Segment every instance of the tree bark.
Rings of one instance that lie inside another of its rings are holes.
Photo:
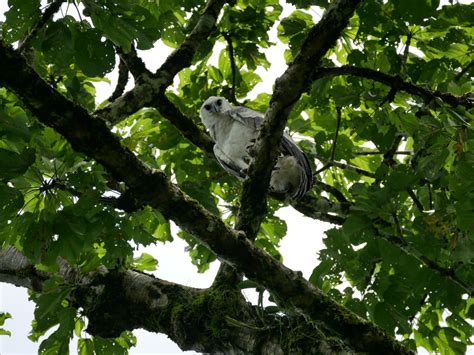
[[[164,333],[183,350],[191,350],[207,353],[230,353],[239,354],[248,353],[271,354],[300,353],[353,353],[351,349],[341,341],[323,333],[324,327],[307,322],[303,316],[277,314],[267,309],[261,309],[248,303],[240,292],[213,288],[199,289],[188,287],[162,280],[151,275],[132,270],[118,271],[109,271],[103,268],[85,275],[63,261],[60,261],[60,273],[66,284],[75,286],[68,298],[76,308],[80,307],[89,320],[87,331],[91,335],[105,337],[117,337],[125,330],[142,328],[154,333]],[[0,252],[0,281],[41,292],[42,285],[50,276],[46,273],[37,271],[24,255],[12,247]]]

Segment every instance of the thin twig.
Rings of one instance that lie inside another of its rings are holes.
[[[79,9],[76,3],[76,0],[73,0],[73,5],[75,6],[80,22],[84,22],[83,21],[80,10]]]
[[[385,154],[384,152],[376,151],[364,151],[360,152],[356,152],[352,153],[355,155],[378,155]],[[410,155],[414,153],[411,151],[397,151],[393,154],[396,155]]]
[[[107,101],[112,102],[123,94],[125,90],[126,84],[127,86],[129,76],[129,72],[128,67],[125,62],[121,57],[120,59],[118,69],[118,79],[116,87],[114,91]]]
[[[322,172],[328,169],[332,166],[332,163],[330,162],[323,165],[323,167],[319,169],[315,172],[314,172],[313,176],[316,176]]]
[[[128,69],[134,78],[135,82],[139,83],[143,80],[141,79],[144,74],[152,75],[152,73],[147,69],[145,64],[142,59],[138,56],[137,52],[133,44],[132,44],[129,52],[125,53],[121,48],[117,46],[116,50],[120,57],[125,63],[127,65]]]
[[[339,133],[340,126],[341,120],[341,109],[340,107],[336,107],[336,113],[337,111],[336,120],[336,127],[334,139],[331,152],[330,159],[331,163],[334,159],[336,150],[336,146]]]
[[[407,64],[409,52],[409,48],[411,44],[411,40],[413,35],[411,32],[408,32],[406,42],[402,59],[401,74],[404,75],[406,71]]]
[[[344,170],[353,172],[363,176],[365,176],[376,179],[376,174],[353,165],[335,161],[331,163],[333,166]]]
[[[393,156],[394,156],[401,141],[404,136],[403,134],[397,134],[394,139],[391,145],[391,146],[384,155],[383,162],[383,164],[385,164],[390,167],[394,167],[397,163],[394,159]],[[418,210],[423,214],[424,208],[422,204],[414,192],[411,188],[407,188],[406,191],[414,203]]]
[[[432,194],[431,183],[428,182],[427,184],[428,188],[429,200],[429,209],[432,210],[433,210],[433,203]]]
[[[345,198],[346,197],[342,194],[343,193],[333,186],[327,184],[323,182],[316,180],[314,184],[314,186],[318,187],[322,190],[331,194],[342,204],[340,205],[345,205],[349,206],[350,202]]]
[[[457,276],[452,268],[446,268],[440,265],[422,254],[417,250],[411,247],[410,246],[403,237],[401,239],[399,236],[387,235],[383,233],[376,227],[375,223],[373,223],[374,229],[373,229],[376,235],[387,240],[389,242],[393,244],[398,245],[400,249],[407,255],[412,257],[419,261],[422,265],[443,276],[447,278],[454,283],[465,290],[468,295],[472,296],[474,293],[473,286],[462,280]]]
[[[402,231],[398,217],[395,211],[393,212],[392,213],[392,217],[395,223],[397,233],[398,237],[402,240],[404,240],[403,237]]]
[[[383,107],[386,103],[391,103],[394,101],[396,94],[398,91],[399,90],[397,85],[393,85],[395,86],[392,86],[387,94],[382,101],[378,106],[379,109]]]
[[[313,174],[316,175],[322,171],[323,171],[332,166],[345,170],[349,171],[365,176],[372,178],[376,178],[376,174],[371,172],[350,164],[342,163],[337,161],[327,162],[325,158],[323,156],[316,154],[311,154],[313,157],[325,163],[325,165],[320,169]]]
[[[416,195],[412,189],[408,188],[406,190],[408,194],[413,201],[418,210],[422,213],[424,212],[424,208],[421,202]]]
[[[237,68],[234,55],[234,51],[231,34],[227,32],[222,33],[222,34],[227,43],[227,48],[229,56],[231,66],[232,78],[232,82],[230,90],[230,94],[229,101],[234,104],[238,104],[236,97],[236,82]]]
[[[428,297],[429,293],[425,293],[421,299],[419,305],[420,305],[420,309],[425,304]],[[417,314],[419,314],[418,312],[414,312],[414,313],[408,320],[412,327],[413,327],[413,322]]]
[[[396,134],[394,139],[389,149],[384,153],[383,160],[383,164],[385,164],[389,166],[393,166],[396,162],[393,158],[403,137],[404,137],[403,134]]]
[[[420,86],[402,80],[399,75],[390,75],[376,70],[348,65],[342,65],[344,66],[330,68],[326,67],[322,67],[315,71],[311,79],[314,81],[324,77],[329,77],[343,75],[350,75],[376,81],[403,91],[413,95],[419,96],[427,102],[429,102],[436,98],[440,99],[446,103],[454,107],[461,105],[467,108],[472,108],[474,102],[469,94],[458,96],[448,93],[437,91],[433,91]],[[309,90],[311,86],[310,85],[306,88]]]
[[[18,48],[19,51],[22,52],[29,47],[31,41],[36,35],[50,20],[56,12],[60,10],[62,3],[66,0],[54,0],[44,12],[40,18],[34,26],[30,32],[22,41]]]

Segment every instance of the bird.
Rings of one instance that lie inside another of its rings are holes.
[[[246,178],[249,164],[252,154],[252,148],[258,134],[258,130],[264,120],[264,114],[243,106],[232,106],[226,98],[217,96],[211,96],[203,102],[200,111],[200,118],[214,142],[213,151],[218,162],[227,172],[242,180]],[[287,132],[284,132],[281,143],[281,148],[275,165],[272,169],[269,190],[277,195],[293,201],[300,199],[313,187],[313,174],[307,156],[296,144]]]

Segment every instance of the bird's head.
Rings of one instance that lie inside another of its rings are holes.
[[[207,113],[205,114],[212,113],[222,113],[227,111],[231,109],[232,108],[228,101],[225,98],[216,96],[211,96],[202,104],[201,109],[201,113]]]

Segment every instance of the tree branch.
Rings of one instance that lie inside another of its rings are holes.
[[[330,201],[326,198],[322,197],[317,198],[310,196],[304,196],[303,198],[291,204],[294,208],[306,216],[326,222],[338,225],[342,225],[345,221],[346,218],[339,216],[344,214],[342,210],[341,205],[337,205]],[[338,213],[336,214],[330,214],[332,213]]]
[[[171,85],[176,74],[183,69],[191,65],[193,57],[199,47],[208,37],[215,28],[215,24],[218,16],[226,0],[209,0],[204,11],[193,30],[179,47],[169,55],[165,62],[157,71],[154,75],[142,75],[142,81],[131,90],[109,105],[95,113],[96,116],[112,124],[116,124],[126,117],[144,107],[149,106],[156,100],[158,95],[164,94],[166,88]]]
[[[414,258],[419,261],[421,265],[446,278],[464,290],[470,296],[474,295],[474,290],[473,286],[458,277],[452,268],[446,268],[440,265],[436,262],[428,258],[415,249],[411,247],[403,237],[403,235],[396,236],[384,234],[374,223],[374,230],[376,235],[386,240],[390,243],[398,246],[402,252],[409,256]],[[403,232],[396,218],[396,227],[400,234]]]
[[[128,68],[125,62],[121,57],[120,59],[118,69],[118,79],[116,87],[114,91],[110,97],[108,99],[109,102],[113,102],[116,99],[122,95],[128,82],[128,78],[129,72]]]
[[[57,11],[58,11],[65,0],[54,0],[48,7],[44,12],[41,17],[35,25],[27,36],[23,39],[19,45],[18,50],[22,52],[29,47],[31,41],[36,35],[52,18]]]
[[[327,166],[329,169],[329,167],[333,166],[338,168],[356,173],[360,175],[366,176],[372,178],[376,178],[375,173],[371,172],[350,164],[343,163],[336,161],[329,161],[325,158],[322,156],[318,154],[312,154],[312,156],[321,161],[325,163],[325,165],[314,174],[319,173],[324,170],[322,169]]]
[[[126,65],[128,69],[133,76],[135,80],[138,84],[142,82],[142,76],[146,74],[151,75],[151,73],[146,67],[144,63],[140,57],[138,56],[135,48],[132,43],[130,51],[126,53],[119,47],[117,47],[117,52],[122,60]]]
[[[322,190],[327,192],[334,196],[340,203],[341,205],[341,210],[344,211],[348,208],[351,204],[342,193],[342,192],[333,186],[332,186],[320,181],[315,181],[314,186],[318,187]]]
[[[164,333],[183,350],[192,350],[207,353],[268,353],[287,353],[286,344],[290,343],[304,353],[320,353],[326,349],[336,352],[352,352],[349,348],[314,329],[303,317],[271,314],[264,309],[264,315],[257,313],[257,308],[246,301],[240,293],[226,292],[222,294],[212,289],[197,289],[162,280],[147,274],[128,269],[123,271],[110,271],[103,267],[84,275],[77,269],[60,260],[60,273],[65,283],[75,287],[68,298],[76,308],[80,308],[89,321],[87,331],[91,335],[106,337],[117,337],[125,330],[142,328],[154,333]],[[12,248],[0,251],[0,281],[31,289],[36,285],[34,290],[40,291],[44,282],[50,278],[50,274],[37,271],[24,255]],[[299,340],[289,339],[293,331],[305,327],[312,333],[312,341],[303,337]],[[219,333],[212,328],[219,327]]]
[[[359,152],[355,152],[352,154],[359,155],[381,155],[385,154],[384,152],[376,151],[363,151]],[[413,151],[398,151],[394,152],[394,155],[412,155],[413,153]]]
[[[437,98],[454,107],[461,105],[467,108],[473,108],[473,101],[468,94],[459,97],[449,93],[444,93],[437,90],[433,91],[402,80],[399,76],[386,74],[372,69],[345,65],[344,66],[332,68],[322,67],[315,72],[312,77],[313,80],[317,80],[323,77],[329,77],[343,75],[351,75],[379,82],[396,89],[404,91],[410,94],[422,97],[426,101],[430,101]]]
[[[237,69],[234,55],[234,51],[231,34],[227,33],[222,34],[227,43],[227,48],[231,65],[232,78],[232,82],[229,99],[232,104],[238,105],[238,103],[236,97],[236,81]]]
[[[383,161],[382,163],[390,167],[391,167],[396,164],[396,162],[393,158],[404,136],[403,134],[397,133],[388,150],[384,153],[383,157]]]
[[[210,136],[196,125],[192,119],[186,116],[168,99],[164,93],[156,96],[152,104],[160,113],[164,117],[174,125],[183,135],[185,137],[202,150],[209,156],[215,159],[213,151],[214,142]]]
[[[406,41],[404,51],[403,53],[401,67],[402,65],[401,71],[402,75],[405,75],[408,59],[410,44],[411,46],[411,42],[413,35],[413,34],[411,31],[407,33],[406,38],[407,36]]]
[[[336,113],[337,111],[336,120],[336,126],[334,138],[331,151],[330,160],[330,161],[334,161],[336,149],[337,141],[339,133],[340,126],[341,120],[341,109],[340,107],[336,107]]]
[[[271,292],[284,308],[297,310],[307,316],[324,323],[343,338],[357,351],[393,353],[412,353],[370,322],[364,320],[338,304],[307,281],[299,274],[287,268],[237,233],[168,181],[162,172],[148,167],[138,160],[132,152],[121,146],[119,140],[108,130],[104,121],[93,118],[82,108],[69,101],[44,82],[26,63],[20,55],[0,42],[0,67],[9,69],[0,71],[0,82],[15,93],[37,118],[42,123],[54,129],[66,138],[75,150],[88,156],[104,166],[115,179],[123,182],[129,187],[125,196],[137,206],[149,205],[158,210],[167,218],[174,220],[182,229],[193,235],[206,245],[223,260],[243,272],[250,279],[260,284]]]

